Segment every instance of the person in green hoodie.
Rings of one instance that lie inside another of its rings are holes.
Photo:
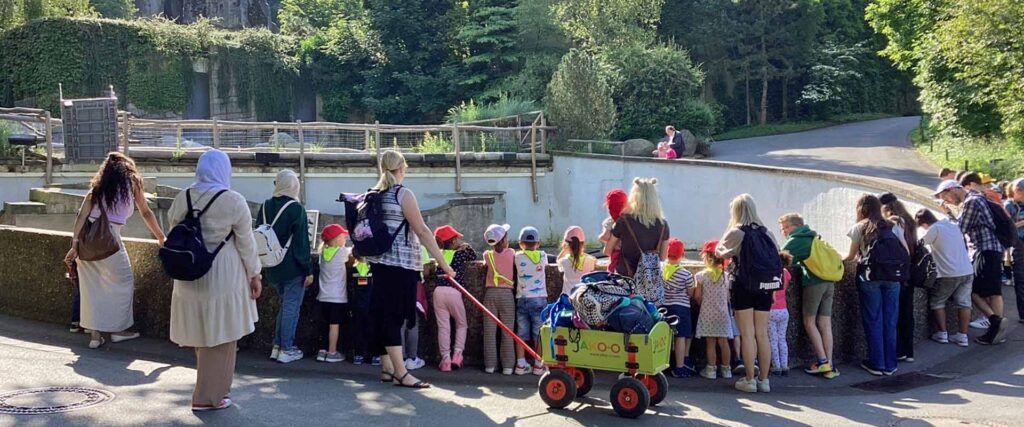
[[[782,249],[792,255],[794,263],[800,266],[802,273],[801,277],[802,291],[802,320],[809,340],[814,348],[817,361],[804,371],[815,376],[821,374],[830,380],[839,375],[839,371],[832,365],[833,345],[832,324],[831,320],[834,291],[834,283],[823,280],[815,276],[803,263],[810,255],[812,242],[819,235],[805,224],[803,219],[798,213],[789,213],[779,218],[780,228],[786,240]]]

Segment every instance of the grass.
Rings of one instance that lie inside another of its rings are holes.
[[[955,170],[970,170],[988,173],[998,180],[1011,180],[1024,176],[1024,144],[1001,137],[981,137],[977,138],[949,136],[941,133],[926,124],[912,133],[912,141],[919,152],[937,165]]]
[[[735,128],[713,136],[716,141],[774,135],[799,132],[847,123],[872,120],[889,117],[892,115],[877,113],[860,113],[839,116],[826,120],[804,121],[798,121],[775,123],[770,123],[763,126],[757,125]]]

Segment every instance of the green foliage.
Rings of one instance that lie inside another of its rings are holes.
[[[13,132],[13,126],[8,122],[4,121],[0,121],[0,157],[8,157],[13,156],[16,150],[14,147],[10,146],[8,138]]]
[[[617,107],[618,125],[614,134],[616,139],[623,140],[633,137],[648,137],[659,134],[666,124],[676,123],[681,117],[684,105],[694,97],[703,83],[703,74],[691,63],[687,53],[672,45],[661,45],[649,47],[634,45],[620,48],[609,49],[602,57],[610,66],[608,72],[614,89],[613,98]]]
[[[723,127],[723,118],[720,105],[715,104],[711,104],[695,99],[691,99],[682,103],[682,106],[678,115],[678,119],[671,123],[679,129],[689,129],[697,135],[708,136],[713,135],[721,131]]]
[[[452,140],[441,135],[435,135],[429,132],[424,133],[422,141],[418,145],[413,148],[413,151],[419,153],[449,153],[454,152],[454,144]]]
[[[33,20],[48,17],[98,17],[97,11],[93,9],[88,0],[1,0],[0,5],[0,31],[13,28]],[[120,0],[108,0],[112,1],[122,1]]]
[[[553,124],[559,126],[559,137],[566,139],[608,140],[616,126],[616,112],[611,89],[601,76],[598,60],[585,52],[573,49],[564,56],[548,87],[548,91],[545,103]]]
[[[552,4],[555,20],[566,34],[587,50],[594,51],[624,45],[648,45],[656,41],[656,30],[665,0],[554,0]]]
[[[313,36],[330,27],[337,21],[343,21],[363,14],[362,2],[357,0],[282,0],[278,16],[282,33],[302,37]]]
[[[513,116],[538,111],[538,105],[533,101],[512,98],[506,94],[501,94],[496,100],[477,105],[472,98],[468,103],[464,102],[456,106],[449,109],[445,120],[450,123],[459,123]]]
[[[124,108],[129,102],[150,113],[183,112],[187,104],[192,62],[203,58],[228,63],[245,70],[246,76],[238,87],[240,98],[255,97],[258,117],[262,119],[287,119],[290,114],[290,82],[296,71],[291,40],[272,34],[268,30],[217,31],[206,21],[190,25],[180,25],[161,20],[131,21],[88,19],[48,18],[34,21],[0,34],[0,79],[0,103],[8,105],[24,100],[57,113],[57,86],[62,83],[66,98],[103,96],[112,84]]]
[[[817,53],[816,64],[812,65],[809,70],[810,81],[803,89],[797,104],[810,107],[812,111],[816,111],[817,119],[824,119],[851,111],[853,102],[852,89],[864,76],[859,70],[861,59],[870,53],[860,44],[849,46],[844,46],[828,41]]]
[[[912,139],[919,151],[938,166],[959,170],[963,169],[966,163],[969,169],[990,174],[998,180],[1010,180],[1024,176],[1024,144],[1019,140],[1013,140],[998,136],[972,137],[954,136],[935,126],[933,121],[926,120],[922,127],[912,134]]]
[[[101,17],[113,19],[131,19],[135,17],[138,11],[133,0],[89,0],[92,6]]]
[[[479,98],[484,99],[498,97],[505,79],[514,72],[520,58],[520,52],[516,51],[516,23],[514,19],[514,9],[507,6],[490,6],[485,3],[474,3],[470,5],[468,21],[456,34],[457,39],[464,47],[465,53],[462,59],[462,63],[466,69],[467,76],[461,83],[472,91],[480,93]]]

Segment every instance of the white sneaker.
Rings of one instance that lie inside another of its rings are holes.
[[[485,373],[490,374],[492,374],[496,372],[496,368],[485,368]]]
[[[518,365],[515,367],[514,374],[517,375],[526,375],[530,373],[531,373],[531,368],[527,365]]]
[[[969,347],[969,337],[965,334],[961,333],[957,333],[949,337],[949,341],[956,344],[961,347]]]
[[[757,379],[753,379],[749,381],[744,377],[739,380],[735,383],[735,387],[737,390],[749,393],[756,393],[758,390],[758,383]]]
[[[707,365],[700,373],[701,377],[713,380],[717,379],[717,374],[715,366]]]
[[[770,386],[770,382],[767,378],[763,380],[755,380],[757,381],[756,388],[757,388],[757,392],[767,393],[771,391]]]
[[[985,317],[981,317],[969,323],[970,328],[979,329],[985,329],[987,330],[990,326],[990,321]]]
[[[280,346],[276,345],[274,345],[270,354],[270,359],[275,360],[277,360],[280,354]]]
[[[546,368],[543,364],[535,364],[532,371],[533,375],[537,375],[538,376],[543,375],[544,372]]]
[[[299,360],[303,358],[303,353],[300,349],[296,348],[292,348],[292,349],[281,351],[278,357],[277,361],[284,364],[293,362]]]
[[[326,361],[326,357],[328,353],[327,350],[319,350],[316,357],[316,361],[320,362],[324,362]]]
[[[420,358],[416,357],[417,358],[407,359],[405,361],[405,365],[407,370],[414,370],[419,369],[425,366],[426,362]]]
[[[944,344],[949,343],[949,339],[947,331],[937,331],[931,335],[931,339],[936,342]]]
[[[733,377],[732,372],[729,365],[724,365],[719,367],[719,376],[722,378],[726,379],[730,379]]]
[[[514,372],[512,368],[503,368],[502,370],[502,374],[508,376],[514,375],[513,374]]]

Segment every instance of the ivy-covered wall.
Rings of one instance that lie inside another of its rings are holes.
[[[274,34],[264,29],[229,32],[215,29],[209,22],[181,25],[162,20],[119,21],[96,19],[50,18],[35,21],[0,34],[0,104],[37,106],[57,113],[58,84],[63,84],[65,98],[104,96],[110,84],[114,88],[124,109],[129,103],[150,114],[183,114],[191,94],[193,62],[202,58],[222,65],[211,79],[222,78],[235,84],[235,101],[241,109],[255,104],[254,116],[259,120],[290,120],[291,88],[298,74],[294,54],[295,44],[292,39]],[[231,90],[227,85],[220,85],[218,91]],[[211,90],[210,96],[222,95]]]

